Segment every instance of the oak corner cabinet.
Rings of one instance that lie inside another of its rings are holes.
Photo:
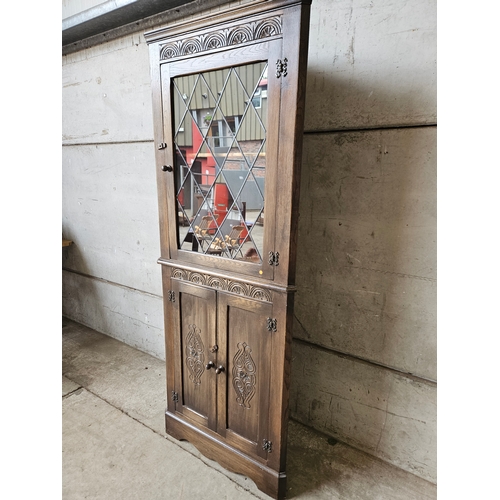
[[[310,1],[259,0],[231,7],[207,18],[178,23],[144,34],[149,45],[152,81],[154,132],[159,208],[161,255],[158,261],[162,268],[167,374],[166,432],[174,437],[190,441],[204,454],[230,470],[251,477],[260,489],[276,499],[286,496],[286,450],[298,210]]]

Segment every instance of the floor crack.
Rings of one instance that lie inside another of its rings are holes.
[[[65,399],[77,393],[80,393],[83,388],[84,387],[80,386],[75,389],[67,393],[62,396],[62,399]]]

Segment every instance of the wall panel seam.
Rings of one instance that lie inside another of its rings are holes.
[[[154,143],[154,139],[146,139],[144,140],[138,140],[120,141],[98,142],[92,142],[70,143],[62,143],[63,147],[93,146],[106,145],[120,145],[125,144],[148,143]]]
[[[427,124],[389,125],[378,125],[371,127],[338,128],[325,130],[318,129],[308,130],[304,130],[304,135],[308,135],[340,133],[358,132],[367,131],[394,130],[403,129],[426,128],[433,127],[437,127],[437,123],[425,123]]]
[[[343,128],[323,130],[305,130],[303,135],[318,135],[325,134],[344,133],[368,131],[393,130],[406,129],[422,128],[437,127],[437,123],[432,123],[430,124],[406,125],[398,125],[378,126],[370,127],[348,128]],[[87,146],[112,145],[143,143],[154,143],[154,139],[145,139],[141,140],[108,141],[96,142],[86,142],[66,143],[62,143],[62,147]]]
[[[433,387],[437,387],[437,381],[432,379],[410,373],[405,372],[396,368],[368,359],[345,352],[327,347],[320,344],[293,337],[293,341],[306,346],[313,348],[348,359],[384,369],[395,373],[400,376],[407,378],[413,381],[420,382]]]
[[[155,298],[162,299],[162,295],[155,294],[150,292],[125,285],[98,277],[87,274],[82,272],[67,268],[63,266],[62,269],[63,271],[84,277],[93,280],[108,284],[129,290],[135,292],[141,293]]]

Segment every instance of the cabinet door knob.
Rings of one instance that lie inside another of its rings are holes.
[[[225,371],[224,367],[222,365],[218,365],[220,366],[215,370],[216,374],[220,374],[220,373]]]
[[[166,172],[169,171],[167,172],[171,172],[173,171],[173,167],[170,165],[164,165],[160,168],[162,168],[162,171]]]
[[[209,361],[206,365],[206,369],[208,370],[215,367],[215,363],[214,365],[213,361]]]

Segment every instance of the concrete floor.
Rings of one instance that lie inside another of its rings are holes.
[[[214,462],[204,457],[189,443],[176,441],[164,432],[165,372],[164,362],[107,336],[63,317],[62,437],[63,447],[62,495],[63,500],[82,499],[138,499],[143,500],[212,498],[233,500],[256,499],[269,500],[268,496],[259,491],[250,479],[227,471]],[[437,494],[435,485],[292,421],[289,426],[288,465],[288,498],[303,499],[354,500],[416,500],[435,499]]]

